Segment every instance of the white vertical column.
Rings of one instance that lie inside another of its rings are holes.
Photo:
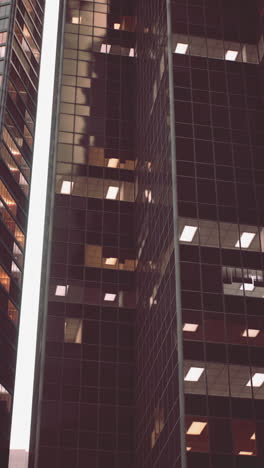
[[[12,420],[9,462],[9,468],[27,468],[30,436],[36,345],[42,259],[44,231],[45,209],[46,201],[50,143],[56,57],[59,12],[60,0],[46,0],[44,23],[37,112],[32,174],[28,221],[22,297],[19,332]]]

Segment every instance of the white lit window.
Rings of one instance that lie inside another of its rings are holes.
[[[57,285],[56,288],[55,295],[58,296],[66,296],[68,292],[69,286],[70,285]]]
[[[238,51],[230,50],[228,50],[225,55],[225,58],[226,60],[235,61],[238,55]]]
[[[115,158],[110,158],[108,162],[107,166],[111,168],[116,168],[118,167],[119,159]]]
[[[135,49],[134,48],[130,48],[129,57],[134,57],[135,55]]]
[[[241,244],[241,248],[248,248],[252,242],[254,238],[256,235],[256,233],[247,232],[243,232],[240,238],[235,245],[235,247],[239,248]]]
[[[264,374],[262,373],[255,373],[252,378],[251,381],[250,379],[246,385],[246,386],[251,387],[251,386],[256,387],[261,387],[263,385],[264,381]]]
[[[109,301],[111,302],[115,301],[116,297],[116,294],[110,293],[105,293],[104,299],[105,301]]]
[[[72,17],[72,24],[81,24],[81,17]]]
[[[120,23],[114,23],[114,28],[115,30],[119,30],[120,28]]]
[[[111,45],[109,44],[102,44],[101,47],[101,53],[110,53],[111,47]]]
[[[253,433],[251,437],[250,436],[250,440],[256,440],[256,433]]]
[[[252,292],[255,288],[255,287],[253,283],[244,283],[240,286],[240,290],[250,291]]]
[[[180,54],[186,54],[188,49],[188,44],[184,43],[177,43],[175,50],[175,53]]]
[[[242,335],[244,337],[254,338],[258,336],[260,332],[260,330],[256,329],[245,329]]]
[[[188,242],[192,242],[193,239],[198,228],[195,226],[190,226],[186,225],[183,230],[180,237],[180,241]]]
[[[192,447],[186,447],[186,451],[191,451],[192,449]]]
[[[253,454],[253,452],[243,451],[241,451],[237,454],[247,456],[252,456]]]
[[[183,331],[188,332],[196,332],[199,326],[198,324],[189,323],[185,323],[183,326]]]
[[[106,195],[106,199],[116,199],[119,189],[118,187],[110,186],[109,187]]]
[[[187,431],[187,434],[190,435],[201,435],[201,434],[206,426],[208,424],[205,422],[195,421],[194,420]]]
[[[75,182],[67,181],[66,180],[62,182],[61,190],[61,194],[71,194],[73,189],[74,183]]]
[[[184,379],[186,381],[193,382],[197,382],[200,378],[204,371],[204,368],[195,367],[191,367],[186,375]]]
[[[105,262],[106,265],[116,265],[117,261],[117,258],[114,258],[110,257],[106,259]]]

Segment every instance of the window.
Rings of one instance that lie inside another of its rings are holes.
[[[81,344],[82,342],[82,319],[68,318],[65,320],[64,327],[64,342],[68,343],[72,343]]]

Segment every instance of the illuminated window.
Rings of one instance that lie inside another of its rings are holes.
[[[81,24],[82,20],[82,18],[80,17],[72,17],[72,24]]]
[[[186,54],[188,49],[188,44],[184,43],[177,43],[175,50],[175,53],[180,54]]]
[[[104,301],[108,301],[112,302],[115,301],[116,297],[116,294],[110,293],[105,293],[104,300]]]
[[[15,214],[16,216],[17,206],[15,201],[5,186],[1,180],[0,183],[0,196],[6,204],[14,216]]]
[[[254,238],[256,235],[256,233],[244,232],[241,236],[240,238],[235,245],[235,247],[239,248],[241,244],[241,248],[248,248],[252,242]]]
[[[187,431],[187,434],[190,435],[201,435],[207,424],[206,422],[194,421],[194,423],[193,421]]]
[[[68,292],[69,286],[70,285],[57,285],[56,288],[55,295],[58,296],[66,296]]]
[[[204,371],[204,368],[192,367],[191,367],[186,375],[184,379],[186,381],[193,382],[197,382],[200,378]]]
[[[244,290],[243,289],[246,291],[253,291],[255,288],[254,283],[244,283],[240,286],[240,290]]]
[[[117,261],[117,258],[114,258],[110,257],[106,259],[105,262],[106,265],[112,265],[112,266],[116,265]]]
[[[193,239],[198,228],[195,226],[188,226],[186,225],[183,230],[180,237],[180,241],[188,242],[192,242]]]
[[[253,452],[244,451],[240,451],[238,454],[238,455],[251,456],[253,455]]]
[[[243,338],[244,337],[254,338],[258,336],[260,332],[260,330],[256,329],[246,329],[242,334]]]
[[[114,23],[114,28],[115,30],[119,30],[121,25],[119,24],[121,23]]]
[[[67,181],[63,181],[62,183],[61,190],[61,194],[71,194],[73,189],[74,183],[75,182]]]
[[[82,341],[82,320],[80,319],[67,318],[65,321],[64,328],[64,341],[68,343],[75,343],[80,344]]]
[[[196,332],[199,326],[198,324],[189,323],[185,323],[183,326],[183,331],[188,332]]]
[[[129,55],[129,57],[134,57],[135,55],[135,49],[134,48],[130,48]]]
[[[109,44],[102,44],[101,47],[100,52],[103,53],[110,53],[111,47],[111,45]]]
[[[225,55],[225,58],[226,60],[235,61],[238,55],[238,51],[230,50],[228,50]]]
[[[107,199],[116,199],[119,189],[118,187],[110,186],[107,191],[106,198]]]
[[[163,408],[156,408],[155,411],[154,426],[153,430],[151,434],[151,448],[153,448],[160,434],[164,427],[165,422],[164,419],[164,412]]]
[[[9,299],[8,304],[8,316],[12,321],[16,326],[18,322],[18,311],[17,309],[11,301]]]
[[[10,289],[10,278],[1,266],[0,267],[0,284],[5,288],[8,293]]]
[[[261,387],[263,385],[264,381],[264,374],[262,373],[256,373],[252,376],[252,380],[251,378],[247,383],[246,386],[251,387],[251,386],[256,387]]]
[[[0,34],[0,44],[2,44],[6,43],[7,39],[7,32],[3,32],[1,33]]]
[[[113,168],[117,168],[119,163],[119,159],[115,158],[109,158],[107,166]]]
[[[8,392],[4,386],[0,384],[0,400],[1,402],[5,402],[7,411],[10,412],[11,408],[11,402],[12,398],[10,393]]]

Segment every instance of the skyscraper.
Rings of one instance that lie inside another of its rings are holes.
[[[29,193],[36,112],[43,14],[44,0],[30,0],[21,1],[1,0],[0,5],[0,143],[0,231],[1,235],[0,246],[0,347],[1,351],[0,362],[0,463],[3,467],[7,466],[10,430],[12,399],[14,387],[14,380],[16,356],[17,336],[21,295],[21,288]]]
[[[55,116],[53,138],[55,148],[50,157],[50,189],[47,206],[48,221],[42,284],[42,296],[35,384],[31,468],[76,468],[93,467],[100,468],[191,468],[199,466],[207,468],[257,468],[263,465],[264,390],[263,327],[263,151],[264,147],[263,112],[263,19],[264,5],[261,1],[215,0],[106,0],[90,1],[68,0],[62,3],[61,15],[63,19],[59,37]]]

